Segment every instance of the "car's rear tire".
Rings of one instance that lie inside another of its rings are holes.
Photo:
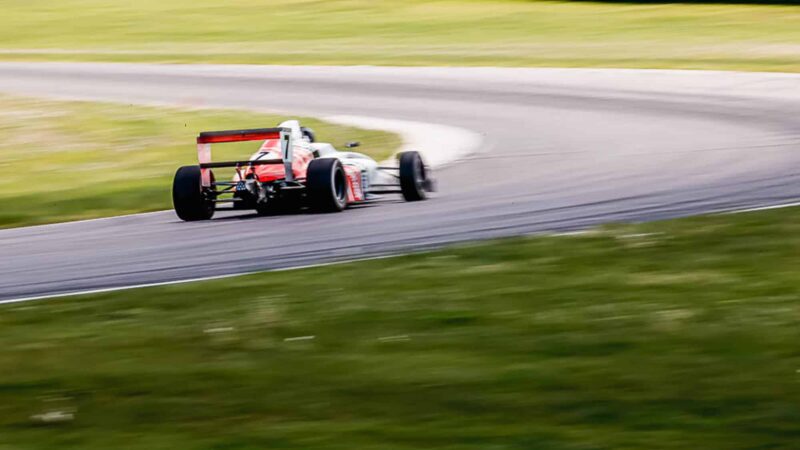
[[[184,166],[179,168],[174,177],[172,193],[174,209],[179,218],[185,221],[190,221],[207,220],[213,217],[215,210],[215,205],[213,201],[207,197],[203,191],[201,180],[201,170],[199,166]]]
[[[418,152],[412,151],[399,153],[399,171],[401,191],[403,196],[406,201],[419,201],[426,199],[426,192],[425,188],[427,177],[427,170]]]
[[[347,182],[345,172],[342,163],[338,159],[332,158],[313,159],[308,167],[306,176],[307,194],[309,205],[313,210],[321,212],[337,212],[341,211],[346,207],[347,201]]]

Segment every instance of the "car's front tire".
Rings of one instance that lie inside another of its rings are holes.
[[[399,171],[401,192],[406,201],[418,201],[426,199],[427,168],[425,166],[419,153],[415,151],[408,151],[399,154]]]
[[[310,207],[314,210],[322,212],[337,212],[341,211],[346,207],[347,201],[347,182],[345,172],[342,163],[338,159],[332,158],[324,158],[312,160],[308,167],[306,179],[307,191],[307,195]]]
[[[215,210],[215,205],[213,201],[207,197],[203,191],[201,180],[201,170],[199,166],[184,166],[179,168],[174,177],[172,193],[174,209],[179,218],[185,221],[192,221],[207,220],[213,217]]]

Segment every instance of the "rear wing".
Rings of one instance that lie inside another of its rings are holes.
[[[197,138],[198,163],[201,169],[202,186],[211,187],[210,168],[251,166],[270,164],[284,164],[286,181],[293,181],[291,129],[287,128],[264,128],[262,129],[250,129],[201,132]],[[280,138],[283,159],[273,160],[211,162],[211,144],[250,141],[260,141]]]

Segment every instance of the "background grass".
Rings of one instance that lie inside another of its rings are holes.
[[[244,449],[249,448],[402,449],[794,449],[800,440],[800,279],[800,209],[784,210],[605,228],[585,236],[514,239],[404,257],[208,282],[2,306],[0,316],[0,448]]]
[[[155,108],[102,103],[51,101],[14,97],[0,97],[0,166],[0,227],[19,226],[171,208],[170,188],[175,170],[181,165],[197,163],[195,140],[198,131],[266,127],[275,126],[286,117],[238,111],[182,110],[171,108]],[[340,145],[350,140],[361,140],[363,151],[380,159],[388,156],[400,146],[400,137],[389,133],[336,126],[308,118],[301,121],[315,130],[319,139]],[[258,149],[259,142],[213,146],[214,159],[245,159]],[[223,177],[228,173],[223,170],[218,174]]]
[[[0,58],[8,60],[62,60],[248,63],[273,64],[472,65],[527,66],[560,66],[730,69],[800,71],[800,6],[765,5],[610,3],[494,0],[322,0],[228,0],[141,0],[134,2],[99,0],[6,0],[3,4],[4,26],[0,28]]]

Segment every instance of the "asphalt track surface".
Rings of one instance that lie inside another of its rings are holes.
[[[592,70],[248,67],[0,63],[0,92],[116,101],[285,111],[317,116],[354,115],[437,123],[480,132],[484,139],[475,153],[438,171],[440,192],[430,202],[408,203],[393,199],[335,214],[302,214],[278,217],[224,214],[210,222],[182,223],[170,212],[0,231],[0,300],[189,279],[360,258],[435,247],[455,242],[549,231],[573,230],[609,222],[654,220],[720,210],[745,208],[796,201],[800,196],[800,81],[791,75]]]

